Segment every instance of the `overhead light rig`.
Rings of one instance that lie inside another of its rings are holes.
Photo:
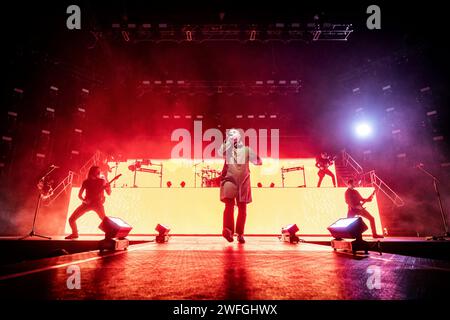
[[[239,94],[248,95],[257,94],[261,95],[278,94],[298,94],[302,86],[302,80],[266,80],[244,81],[214,81],[164,80],[143,80],[138,86],[139,95],[141,96],[147,93],[180,94],[204,94],[208,95],[217,94],[232,95]]]
[[[113,23],[110,29],[100,30],[96,29],[95,34],[113,38],[117,40],[129,43],[150,42],[173,42],[178,43],[189,42],[222,41],[255,42],[264,42],[279,41],[283,42],[300,41],[306,42],[317,41],[347,41],[350,35],[354,31],[352,24],[322,23],[315,22],[309,23],[303,23],[295,22],[293,23],[251,24],[185,24],[179,25],[164,23],[150,24],[152,23]]]

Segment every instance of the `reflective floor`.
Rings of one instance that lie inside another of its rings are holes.
[[[148,243],[130,246],[128,250],[102,254],[97,251],[38,260],[0,267],[0,296],[11,298],[44,299],[386,299],[449,298],[450,294],[445,292],[450,282],[450,263],[446,261],[409,257],[400,255],[371,253],[367,256],[355,256],[345,253],[334,252],[330,247],[311,244],[292,245],[278,241],[276,237],[248,237],[246,244],[229,243],[219,237],[184,237],[171,237],[167,244]],[[80,288],[76,288],[79,280]]]

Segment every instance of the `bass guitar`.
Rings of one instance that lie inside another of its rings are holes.
[[[359,210],[363,210],[366,208],[362,206],[364,205],[362,204],[365,204],[367,202],[373,201],[372,200],[377,191],[377,189],[375,189],[370,196],[366,199],[362,201],[361,202],[360,204],[354,207],[352,208],[354,209]]]
[[[107,187],[108,186],[113,182],[120,178],[122,175],[123,174],[118,174],[118,175],[114,177],[114,178],[109,181],[106,182]],[[83,203],[88,205],[91,204],[92,201],[86,199],[82,201],[84,202]],[[101,202],[103,203],[104,201],[104,197],[102,192],[102,197]],[[94,203],[96,203],[99,201],[94,201]]]

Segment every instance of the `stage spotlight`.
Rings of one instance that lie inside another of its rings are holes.
[[[160,224],[158,224],[155,229],[158,233],[158,234],[155,239],[156,242],[159,243],[163,243],[168,242],[170,229],[168,226]]]
[[[172,184],[171,181],[167,181],[167,183],[166,184],[168,188],[171,188]]]
[[[100,229],[105,232],[105,238],[108,239],[118,238],[119,239],[124,239],[129,233],[132,229],[132,227],[124,221],[122,219],[115,217],[105,217],[99,226],[99,230]]]
[[[350,251],[354,254],[358,251],[363,251],[367,254],[368,253],[369,245],[367,242],[362,239],[362,233],[368,229],[361,217],[357,217],[353,218],[343,218],[338,220],[330,226],[328,228],[331,234],[334,238],[331,242],[331,247],[335,250],[340,249],[346,251]],[[343,239],[356,239],[352,241],[347,241]],[[378,248],[381,255],[381,247],[379,246]]]
[[[275,185],[272,181],[270,184],[270,188],[274,188],[275,186]]]
[[[280,240],[285,241],[291,243],[298,243],[300,240],[296,234],[299,230],[298,226],[295,224],[291,224],[284,227],[282,227],[281,233]]]
[[[335,239],[345,239],[343,238],[351,239],[355,239],[362,238],[362,233],[368,229],[367,226],[363,221],[361,217],[355,217],[353,218],[343,218],[338,220],[327,228]]]
[[[180,184],[181,187],[184,188],[186,184],[185,181],[182,181]]]
[[[262,187],[262,183],[260,182],[258,182],[257,185],[258,188],[261,188]]]
[[[355,132],[358,137],[360,138],[364,138],[368,137],[372,134],[373,130],[371,125],[369,123],[365,122],[361,122],[361,123],[356,124],[355,128]]]

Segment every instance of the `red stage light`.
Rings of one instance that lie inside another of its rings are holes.
[[[300,240],[296,234],[299,230],[298,226],[295,224],[291,224],[282,228],[281,233],[280,239],[287,242],[294,243],[298,243]]]
[[[168,241],[169,240],[169,236],[168,235],[170,231],[170,228],[167,226],[162,224],[158,224],[155,228],[155,229],[158,233],[158,234],[155,239],[156,242],[159,243],[164,243]]]

